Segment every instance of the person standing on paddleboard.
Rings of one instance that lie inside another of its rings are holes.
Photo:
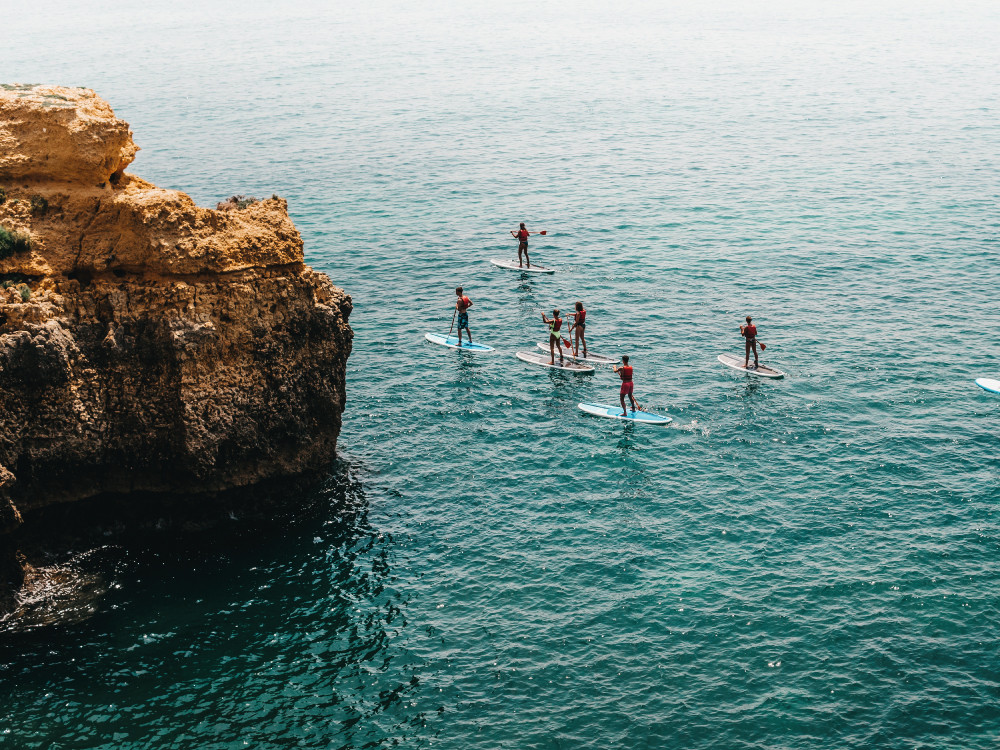
[[[741,335],[745,338],[745,361],[744,368],[749,370],[749,357],[752,348],[754,359],[754,366],[755,370],[759,366],[757,347],[757,328],[752,322],[752,317],[748,315],[746,318],[746,324],[740,326]]]
[[[464,295],[462,287],[456,287],[456,294],[458,298],[455,306],[457,317],[457,324],[458,328],[457,333],[459,347],[462,343],[462,330],[465,329],[468,335],[469,344],[473,343],[471,331],[468,324],[468,310],[473,304],[470,298]]]
[[[585,327],[586,311],[581,301],[577,301],[574,306],[576,311],[573,315],[573,321],[570,326],[569,333],[571,334],[575,333],[571,340],[573,343],[573,352],[574,356],[579,356],[580,346],[583,345],[583,355],[585,359],[587,355],[587,347],[585,339]]]
[[[542,318],[545,324],[549,326],[549,342],[551,358],[549,363],[554,365],[555,357],[555,349],[559,350],[560,364],[564,360],[561,348],[561,338],[560,331],[563,320],[560,317],[560,310],[554,308],[553,313],[553,318],[550,319],[542,312]]]
[[[528,267],[530,268],[530,260],[528,256],[528,238],[530,233],[526,230],[525,223],[521,221],[519,230],[516,232],[512,230],[511,233],[518,241],[518,255],[519,267],[522,266],[521,258],[523,254]]]
[[[622,417],[627,416],[627,409],[625,403],[625,396],[627,395],[630,401],[633,412],[640,410],[639,406],[633,394],[633,368],[629,365],[629,356],[622,356],[622,366],[613,366],[613,371],[619,375],[622,381],[620,392],[620,400],[623,411]]]

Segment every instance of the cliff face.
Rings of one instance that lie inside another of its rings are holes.
[[[350,297],[303,263],[303,242],[278,197],[220,210],[200,208],[184,193],[160,189],[123,171],[138,152],[128,128],[92,90],[42,86],[3,86],[0,93],[0,287],[0,351],[0,535],[13,530],[34,508],[110,492],[199,493],[253,484],[264,479],[320,471],[333,460],[344,406],[345,364],[351,348]]]

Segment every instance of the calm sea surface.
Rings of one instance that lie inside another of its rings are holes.
[[[0,745],[21,748],[907,748],[994,748],[1000,740],[1000,400],[974,387],[973,377],[1000,377],[997,250],[1000,153],[1000,7],[991,2],[606,3],[186,2],[16,4],[3,0],[3,79],[94,87],[133,128],[142,151],[130,171],[210,205],[234,193],[286,196],[311,262],[354,296],[354,342],[340,460],[324,488],[288,501],[264,529],[238,519],[216,533],[169,529],[138,542],[113,536],[80,553],[70,567],[106,591],[84,622],[0,634]],[[583,415],[578,401],[617,399],[611,372],[576,377],[529,366],[513,356],[545,338],[540,312],[585,301],[593,350],[633,356],[640,402],[675,417],[670,429],[639,428]],[[756,317],[769,362],[789,372],[785,381],[757,381],[718,365],[718,353],[741,350],[737,327],[746,313]],[[472,332],[498,352],[475,357],[426,344],[423,333],[447,330],[457,283],[473,298]],[[550,235],[532,241],[533,258],[560,273],[528,280],[487,263],[515,251],[508,233],[520,220]]]

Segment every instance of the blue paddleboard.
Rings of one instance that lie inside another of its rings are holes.
[[[478,343],[469,343],[467,339],[463,339],[460,347],[457,336],[447,336],[431,333],[425,333],[426,340],[436,344],[442,345],[450,348],[473,352],[492,352],[496,350],[492,347]]]
[[[590,414],[596,416],[653,425],[667,425],[673,421],[671,417],[642,411],[635,411],[629,410],[624,416],[620,405],[610,406],[605,404],[579,403],[577,407]]]
[[[974,381],[977,385],[985,390],[995,393],[1000,393],[1000,380],[985,378],[979,378]]]

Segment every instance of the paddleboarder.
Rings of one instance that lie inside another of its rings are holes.
[[[745,339],[745,361],[744,368],[749,369],[749,357],[752,348],[754,359],[754,370],[759,366],[757,347],[757,328],[752,322],[752,317],[748,315],[745,319],[747,324],[739,326],[741,334]]]
[[[521,221],[519,230],[516,232],[512,230],[511,233],[518,241],[518,255],[519,267],[523,265],[521,261],[522,253],[529,269],[530,267],[530,260],[528,256],[528,238],[530,233],[526,230],[525,223]]]
[[[473,343],[472,335],[468,323],[468,310],[473,304],[470,298],[464,295],[462,287],[456,287],[456,294],[458,298],[455,306],[458,330],[457,329],[458,345],[462,346],[462,330],[465,329],[468,335],[469,344]]]
[[[625,403],[625,396],[627,395],[630,401],[633,412],[641,410],[633,394],[633,369],[629,362],[629,356],[622,356],[622,366],[614,365],[612,370],[620,376],[622,383],[620,390],[620,400],[623,412],[622,417],[627,416],[627,409]]]
[[[562,348],[560,331],[563,321],[560,315],[560,309],[553,309],[553,317],[551,320],[542,312],[542,319],[549,328],[549,343],[551,359],[549,364],[554,364],[555,358],[555,349],[559,350],[560,364],[564,359],[562,352]]]
[[[585,321],[587,313],[581,301],[575,302],[575,312],[573,315],[573,321],[570,326],[569,331],[570,334],[575,334],[571,340],[574,342],[573,351],[574,356],[579,356],[580,346],[583,345],[583,355],[585,359],[587,355],[587,345],[585,339]]]

